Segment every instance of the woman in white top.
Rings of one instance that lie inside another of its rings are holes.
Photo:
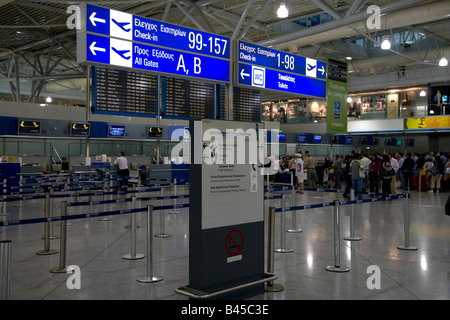
[[[304,163],[302,159],[302,155],[300,154],[295,154],[295,159],[296,157],[295,164],[295,172],[299,189],[303,189],[304,187]],[[303,190],[299,190],[296,192],[302,194],[304,193]]]

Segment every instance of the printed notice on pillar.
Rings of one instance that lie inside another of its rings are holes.
[[[203,193],[203,204],[205,216],[203,218],[203,222],[204,228],[218,227],[251,222],[262,220],[262,207],[259,211],[260,204],[263,202],[259,193],[258,182],[262,182],[262,178],[258,176],[252,165],[244,164],[214,164],[203,166]]]
[[[258,143],[252,143],[252,134],[257,132],[257,125],[251,123],[214,120],[202,120],[201,126],[202,138],[197,152],[202,154],[202,198],[202,229],[230,226],[239,224],[263,221],[263,177],[259,175],[258,165],[249,159],[250,155],[259,152]],[[248,158],[241,159],[242,154]]]
[[[249,192],[257,192],[257,175],[252,175],[251,171],[239,173],[235,165],[218,165],[218,169],[217,174],[210,175],[210,193],[214,194],[217,193],[228,193]],[[248,183],[250,176],[250,184]]]

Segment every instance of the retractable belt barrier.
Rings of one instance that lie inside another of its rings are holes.
[[[175,185],[171,183],[166,186],[174,187],[174,196],[162,196],[163,185],[158,188],[139,190],[134,186],[133,191],[121,192],[102,192],[54,195],[48,192],[43,196],[22,197],[21,200],[46,198],[46,217],[40,218],[0,221],[0,227],[5,226],[46,223],[45,249],[35,254],[53,254],[59,251],[50,249],[48,239],[48,224],[55,221],[61,221],[60,262],[58,267],[49,270],[53,273],[59,273],[66,272],[66,261],[65,257],[66,245],[66,229],[68,220],[129,214],[131,219],[132,239],[131,254],[122,257],[130,260],[144,258],[143,254],[136,254],[136,213],[147,212],[147,266],[147,274],[136,279],[138,282],[147,283],[162,281],[162,277],[154,276],[152,264],[153,256],[152,250],[153,226],[153,211],[173,210],[175,213],[177,208],[184,208],[189,207],[189,203],[183,204],[176,204],[176,199],[189,198],[189,195],[176,195],[176,179]],[[417,250],[417,247],[411,246],[409,236],[409,194],[388,195],[384,194],[376,194],[380,197],[360,200],[354,200],[355,191],[351,190],[351,201],[343,201],[335,200],[330,202],[297,206],[286,206],[286,194],[265,196],[264,200],[281,199],[281,208],[267,207],[271,224],[269,238],[270,243],[269,250],[282,253],[288,253],[294,250],[285,248],[285,231],[286,227],[285,214],[289,211],[293,211],[293,227],[286,232],[302,232],[295,227],[294,213],[297,211],[317,208],[334,207],[334,266],[325,267],[326,271],[339,272],[348,272],[350,268],[340,265],[340,225],[339,210],[341,206],[386,201],[400,199],[404,199],[404,244],[397,246],[398,249],[407,250]],[[161,189],[161,196],[147,197],[138,197],[134,196],[130,198],[110,200],[75,202],[69,203],[65,201],[61,201],[61,216],[51,216],[48,209],[51,197],[61,197],[96,196],[108,194],[124,194],[145,191],[157,191]],[[113,210],[91,213],[67,214],[67,207],[125,202],[132,201],[132,209]],[[281,248],[273,250],[274,244],[274,216],[275,212],[281,213]],[[143,208],[136,208],[136,200],[143,201],[161,200],[161,206],[150,205]],[[289,189],[293,192],[291,198],[293,202],[295,189],[322,192],[337,192],[341,190],[313,189],[299,189],[291,185]],[[284,288],[270,281],[265,291],[280,291]],[[268,267],[269,271],[273,269],[273,256],[271,252],[269,259]],[[168,205],[162,205],[163,199],[172,199],[175,203]],[[351,230],[355,230],[352,210]],[[354,240],[354,231],[352,231],[348,240]],[[11,201],[3,196],[2,202]],[[161,225],[161,235],[164,234],[163,230],[165,226]],[[285,187],[276,188],[285,191]],[[105,185],[102,190],[107,190]],[[18,201],[15,197],[12,201]]]

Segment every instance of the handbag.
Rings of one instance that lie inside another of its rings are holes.
[[[421,174],[422,176],[426,176],[427,170],[427,168],[423,168],[421,172]]]
[[[359,172],[359,176],[361,179],[365,179],[366,177],[364,172],[360,169]]]

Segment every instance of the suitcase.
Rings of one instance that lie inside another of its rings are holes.
[[[429,190],[427,185],[426,178],[427,177],[422,176],[421,179],[421,191],[423,192],[427,192]],[[414,176],[413,179],[413,183],[416,190],[419,190],[419,176]]]

